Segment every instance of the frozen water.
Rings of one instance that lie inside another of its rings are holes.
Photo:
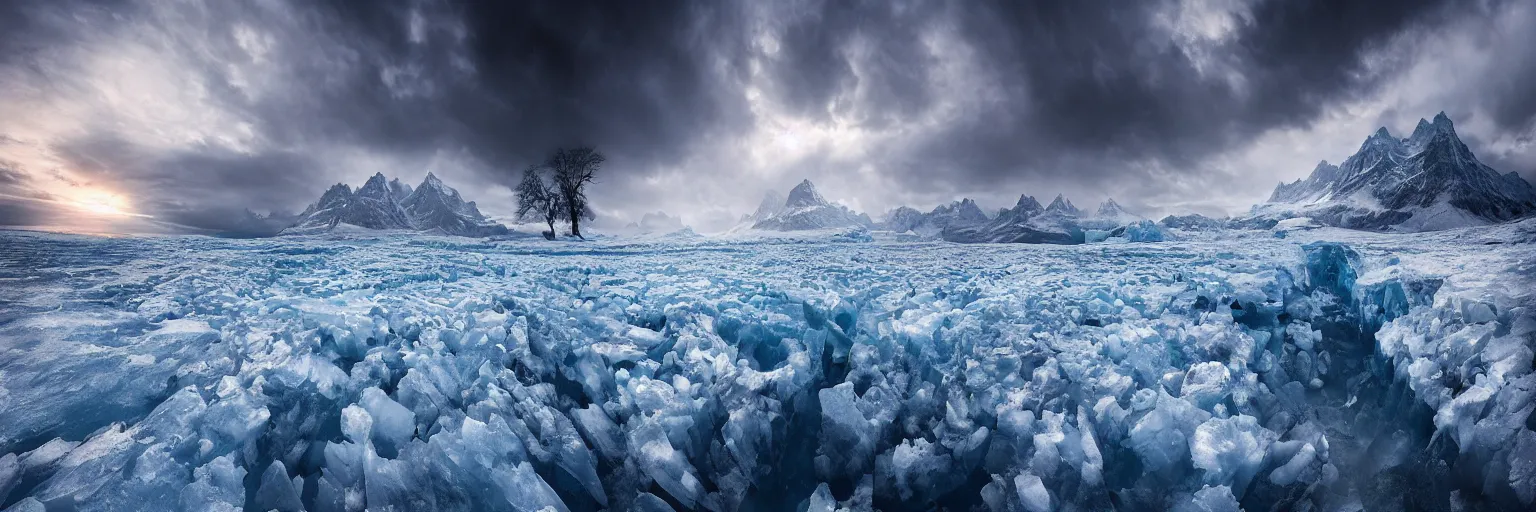
[[[1184,230],[1174,242],[1069,246],[960,245],[819,232],[678,239],[610,239],[584,243],[485,240],[380,233],[233,241],[194,237],[106,238],[0,231],[0,507],[15,510],[894,510],[1521,510],[1536,505],[1536,314],[1536,221],[1428,234],[1382,235],[1318,228],[1275,238],[1269,231]]]
[[[1022,473],[1013,479],[1018,493],[1019,502],[1023,509],[1029,512],[1048,512],[1052,511],[1050,493],[1044,486],[1040,477],[1027,473]]]

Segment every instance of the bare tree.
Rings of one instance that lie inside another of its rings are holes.
[[[543,169],[535,164],[525,169],[520,183],[514,190],[518,204],[517,217],[522,221],[537,219],[544,221],[549,227],[546,238],[553,239],[556,233],[554,224],[565,217],[567,210],[559,190],[547,180]]]
[[[595,174],[605,161],[605,157],[594,149],[589,147],[577,147],[577,148],[557,150],[550,158],[546,165],[553,170],[555,184],[566,210],[566,218],[569,222],[571,235],[581,237],[579,223],[581,219],[592,219],[593,216],[584,193],[585,185],[594,181]]]

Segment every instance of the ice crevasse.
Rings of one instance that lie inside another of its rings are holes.
[[[58,275],[49,287],[71,307],[9,316],[0,329],[16,359],[1,372],[0,503],[9,510],[640,510],[1238,510],[1517,510],[1536,505],[1535,318],[1524,298],[1494,293],[1342,243],[1273,240],[1249,253],[1237,245],[1030,249],[870,243],[605,247],[574,255],[510,244],[430,244],[388,237],[339,243],[156,240],[109,242],[142,245],[116,274]],[[76,239],[27,234],[44,250],[64,250]],[[186,244],[205,244],[201,259],[170,261]]]

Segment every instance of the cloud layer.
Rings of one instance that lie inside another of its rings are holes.
[[[875,214],[903,203],[925,207],[967,195],[1001,207],[1021,193],[1050,196],[1062,191],[1086,204],[1110,196],[1147,214],[1189,211],[1231,214],[1264,197],[1275,182],[1305,175],[1319,159],[1343,159],[1379,124],[1400,132],[1444,109],[1485,162],[1536,180],[1536,99],[1527,86],[1536,76],[1536,1],[1410,0],[1396,3],[1262,0],[1168,0],[1119,4],[1074,1],[866,2],[811,0],[784,2],[663,1],[651,2],[258,1],[59,1],[0,7],[0,225],[62,225],[77,215],[81,194],[114,193],[157,229],[227,229],[243,210],[294,212],[336,181],[358,183],[376,171],[414,182],[431,170],[465,191],[491,214],[508,214],[515,173],[560,145],[593,144],[609,155],[609,167],[592,192],[600,213],[626,222],[659,208],[706,229],[722,227],[754,207],[764,191],[811,178],[831,197]]]

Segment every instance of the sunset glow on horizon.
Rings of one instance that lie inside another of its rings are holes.
[[[151,216],[133,212],[129,200],[122,194],[96,188],[83,188],[73,193],[71,197],[63,202],[81,211],[98,215],[120,217],[132,216],[137,217],[150,218]]]

